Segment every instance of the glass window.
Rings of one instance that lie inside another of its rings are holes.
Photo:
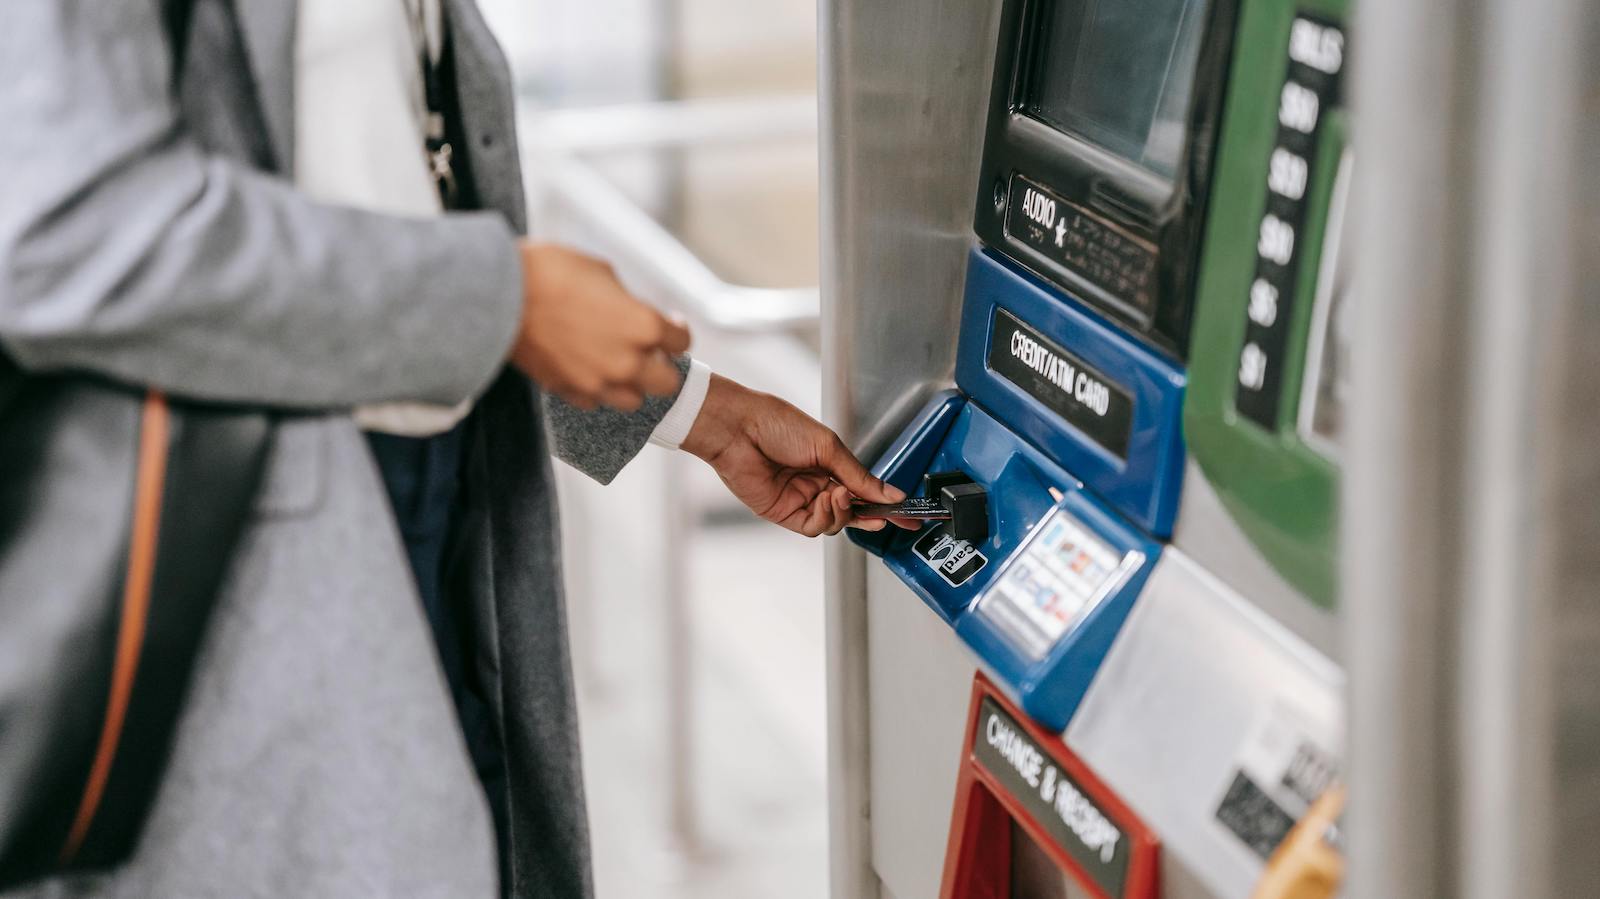
[[[1173,179],[1181,158],[1206,5],[1205,0],[1057,0],[1043,3],[1036,24],[1038,38],[1032,49],[1032,64],[1022,103],[1025,112],[1052,126],[1075,135],[1166,178]]]

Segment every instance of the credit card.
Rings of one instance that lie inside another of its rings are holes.
[[[887,519],[891,518],[923,520],[947,520],[952,516],[937,497],[919,497],[908,499],[898,503],[872,503],[861,501],[852,501],[851,509],[854,517],[864,519]]]

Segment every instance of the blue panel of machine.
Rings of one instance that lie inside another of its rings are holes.
[[[875,474],[913,493],[927,472],[962,471],[988,492],[989,537],[975,545],[949,538],[942,523],[913,532],[890,527],[876,533],[851,532],[851,538],[875,554],[972,647],[1016,695],[1023,708],[1049,727],[1064,728],[1156,560],[1161,547],[1126,522],[1052,460],[960,394],[945,393],[930,402],[873,469]],[[979,603],[1040,523],[1059,510],[1119,558],[1128,558],[1131,567],[1109,592],[1060,634],[1051,636],[1044,652],[1031,652],[993,622]]]
[[[872,473],[887,483],[911,494],[918,493],[923,475],[927,472],[947,433],[966,402],[966,398],[952,388],[938,393],[930,399],[891,445],[882,454],[872,468]],[[852,541],[875,555],[882,556],[895,538],[904,536],[904,532],[892,526],[873,533],[852,528],[846,532]]]
[[[951,414],[949,405],[931,405],[905,432],[932,437],[920,450],[886,454],[885,460],[898,460],[873,470],[886,480],[914,493],[924,473],[961,470],[989,491],[989,538],[969,548],[977,555],[968,558],[966,548],[955,547],[961,556],[976,563],[972,571],[945,570],[953,560],[937,540],[944,526],[935,524],[914,533],[890,527],[872,535],[851,531],[854,540],[875,553],[948,623],[969,606],[1007,556],[1056,502],[1049,489],[1076,489],[1076,482],[989,416],[970,404],[956,401],[953,418],[941,440],[930,425]]]
[[[1048,728],[1063,730],[1076,710],[1155,565],[1161,546],[1104,508],[1092,494],[1081,490],[1066,493],[1057,507],[1072,525],[1085,530],[1128,564],[1115,585],[1039,657],[1031,653],[984,607],[996,597],[987,597],[955,623],[957,632],[990,666],[997,675],[1012,687],[1022,708]],[[997,580],[1006,574],[1002,571],[994,573]]]
[[[981,249],[973,251],[969,261],[955,381],[968,397],[1034,444],[1135,523],[1158,537],[1169,537],[1175,520],[1183,472],[1181,406],[1187,377],[1179,366],[1082,306]]]

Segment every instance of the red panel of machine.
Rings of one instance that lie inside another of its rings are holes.
[[[942,899],[1011,899],[1036,889],[1048,896],[1052,891],[1033,883],[1065,875],[1080,889],[1099,899],[1154,899],[1158,894],[1158,838],[1057,736],[1039,728],[980,674],[975,678],[943,876]]]

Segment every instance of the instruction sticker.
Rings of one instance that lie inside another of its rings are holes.
[[[1325,747],[1326,741],[1313,735],[1317,729],[1285,703],[1270,704],[1236,758],[1237,766],[1216,811],[1216,819],[1263,860],[1268,858],[1311,805],[1338,777],[1338,764],[1335,755]]]
[[[1072,271],[1147,317],[1154,311],[1158,263],[1155,245],[1074,203],[1036,181],[1019,174],[1012,178],[1005,226],[1007,235],[1055,264]]]
[[[948,534],[945,525],[941,524],[927,530],[916,542],[913,547],[915,554],[951,586],[961,586],[986,565],[988,561],[987,557],[968,541],[956,539]]]
[[[1043,655],[1126,578],[1127,574],[1143,560],[1143,553],[1120,553],[1062,509],[1056,509],[1036,528],[1035,535],[996,580],[980,602],[979,609],[1034,658]]]

